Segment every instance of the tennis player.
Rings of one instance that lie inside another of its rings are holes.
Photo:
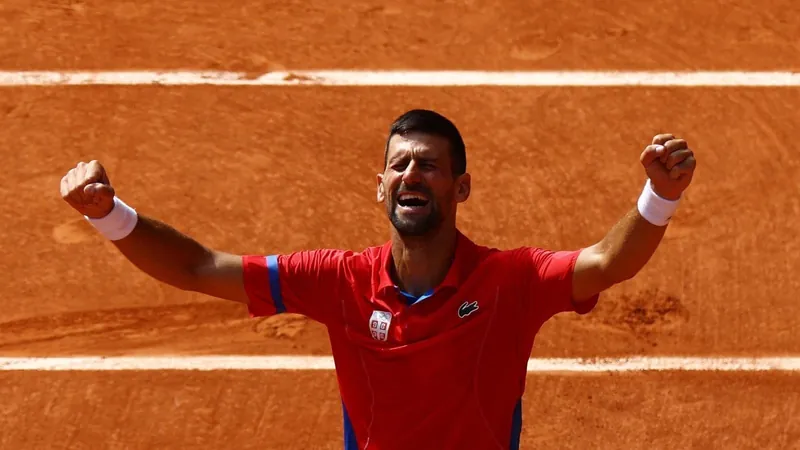
[[[389,129],[384,166],[376,181],[377,201],[384,203],[391,233],[386,243],[357,251],[345,249],[306,249],[283,254],[233,254],[208,247],[155,218],[139,214],[119,197],[100,162],[79,163],[61,179],[61,196],[140,270],[171,286],[245,304],[252,316],[270,316],[283,313],[301,314],[327,326],[343,407],[344,448],[378,450],[519,449],[527,363],[538,329],[557,313],[586,314],[593,309],[603,291],[636,275],[654,254],[694,172],[697,161],[685,141],[667,133],[655,136],[639,155],[645,181],[639,199],[599,241],[578,249],[555,250],[526,246],[503,250],[476,244],[456,227],[457,206],[469,199],[471,187],[464,142],[454,123],[431,110],[411,110],[399,116]],[[263,232],[282,225],[267,223]]]

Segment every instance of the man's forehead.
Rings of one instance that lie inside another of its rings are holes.
[[[449,154],[449,143],[446,138],[435,135],[420,133],[410,133],[406,135],[395,135],[390,139],[389,146],[389,157],[398,156],[410,153],[421,156],[437,158]]]

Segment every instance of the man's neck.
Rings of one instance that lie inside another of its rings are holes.
[[[445,279],[453,260],[457,243],[458,231],[453,227],[444,226],[427,236],[417,237],[403,237],[394,231],[392,239],[392,256],[394,264],[394,278],[401,290],[415,296],[419,296],[433,289]]]

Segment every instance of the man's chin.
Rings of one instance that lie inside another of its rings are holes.
[[[433,231],[435,227],[432,219],[430,215],[421,216],[407,217],[401,214],[395,213],[389,219],[396,230],[401,236],[414,237],[418,237],[426,235]]]

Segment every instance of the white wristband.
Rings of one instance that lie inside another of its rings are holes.
[[[668,224],[670,219],[678,207],[679,200],[668,200],[658,196],[652,188],[650,179],[648,179],[637,203],[639,213],[649,222],[658,226],[664,226]]]
[[[138,221],[138,215],[136,211],[121,200],[115,196],[114,199],[114,206],[110,213],[104,217],[100,218],[92,218],[84,216],[103,236],[112,241],[119,240],[129,235],[135,227]]]

